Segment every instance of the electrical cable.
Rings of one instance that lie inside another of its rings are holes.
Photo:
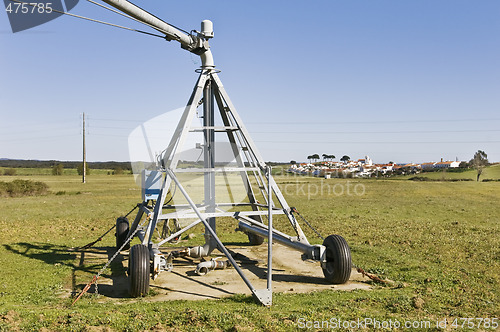
[[[329,131],[293,131],[293,134],[412,134],[435,133],[464,133],[487,132],[500,132],[500,129],[473,129],[469,130],[419,130],[397,131],[337,131],[333,130]],[[290,134],[290,131],[252,131],[253,134]],[[123,129],[125,127],[119,128],[119,129]],[[108,127],[102,127],[105,128],[110,128]],[[118,129],[116,127],[113,129]]]
[[[458,119],[436,120],[385,120],[363,121],[323,121],[319,122],[309,121],[280,121],[280,124],[304,125],[305,124],[317,124],[321,125],[340,124],[388,124],[411,123],[411,124],[418,123],[434,123],[467,122],[485,122],[500,121],[500,118],[481,118],[477,119]],[[247,124],[257,124],[261,125],[266,124],[274,125],[274,122],[270,122],[248,121]]]
[[[168,205],[173,199],[175,195],[177,188],[177,184],[174,183],[175,187],[174,188],[173,194],[172,192],[171,195],[170,199],[166,202],[165,201],[164,206]],[[169,191],[170,193],[170,190]]]
[[[106,22],[86,17],[74,14],[72,14],[68,12],[61,11],[54,9],[52,9],[52,11],[58,13],[86,20],[93,22],[111,26],[123,29],[140,33],[157,37],[164,39],[166,37],[160,35],[144,31],[126,27]],[[36,6],[32,3],[30,3],[18,0],[8,0],[18,3],[25,4],[29,5],[33,7]]]
[[[166,32],[160,29],[149,24],[139,20],[129,15],[125,14],[121,12],[105,6],[101,4],[95,2],[91,0],[87,0],[87,1],[111,11],[119,14],[123,16],[134,20],[138,22],[146,25],[156,30],[159,30],[165,33],[167,33]],[[178,30],[183,32],[188,35],[192,34],[172,24],[168,23],[168,25]],[[138,6],[134,4],[133,3],[134,6],[139,8],[150,15],[161,21],[164,21],[159,18],[151,13],[150,13]]]
[[[266,143],[270,143],[303,144],[319,144],[317,143],[326,144],[477,144],[496,143],[500,143],[500,141],[496,140],[474,141],[367,141],[320,141],[322,142],[314,141],[286,141],[264,140],[256,140],[253,142]]]
[[[143,24],[156,30],[158,30],[166,34],[167,34],[165,31],[147,23],[139,20],[131,16],[109,7],[107,7],[92,0],[86,0],[89,2],[96,5],[127,18],[131,19],[139,23]],[[175,28],[179,30],[188,34],[187,32],[174,26],[170,24],[168,24]],[[166,37],[162,36],[160,37],[164,38]]]

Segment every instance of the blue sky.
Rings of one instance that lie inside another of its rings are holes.
[[[500,2],[495,0],[464,1],[458,0],[259,1],[136,1],[137,4],[168,22],[186,30],[198,29],[203,18],[214,22],[215,37],[211,44],[220,78],[266,161],[305,161],[307,156],[314,153],[361,158],[368,154],[375,162],[419,162],[444,160],[469,160],[478,149],[485,150],[491,162],[500,160]],[[81,112],[88,114],[87,155],[89,161],[129,160],[127,137],[138,124],[185,105],[197,78],[195,71],[201,62],[174,42],[64,16],[36,28],[12,34],[6,13],[0,14],[0,158],[77,160],[81,158]],[[146,27],[81,0],[72,13],[149,31]]]

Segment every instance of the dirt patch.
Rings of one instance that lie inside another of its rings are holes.
[[[237,294],[251,294],[250,290],[240,277],[234,268],[230,268],[222,270],[213,270],[203,276],[195,274],[196,265],[201,261],[189,258],[175,259],[173,271],[161,273],[156,280],[150,282],[150,287],[154,294],[147,298],[151,301],[217,299]],[[353,269],[348,283],[340,285],[333,285],[327,282],[324,278],[319,262],[302,261],[300,253],[279,244],[273,244],[273,292],[288,293],[305,293],[330,289],[341,290],[370,289],[369,279],[365,277]],[[236,253],[235,257],[244,273],[255,289],[267,289],[267,243],[260,246],[226,246],[230,251]],[[116,299],[128,297],[127,280],[125,272],[128,261],[128,251],[123,251],[116,259],[111,268],[111,273],[106,273],[99,279],[98,288],[99,294]],[[97,259],[104,263],[113,253],[114,248],[96,248],[85,255],[84,265],[96,264]],[[226,260],[225,256],[217,251],[212,257]],[[88,292],[95,292],[94,287]]]
[[[0,322],[4,323],[10,326],[11,327],[16,327],[19,320],[19,314],[16,312],[12,310],[11,310],[6,313],[7,314],[1,315],[0,316]]]

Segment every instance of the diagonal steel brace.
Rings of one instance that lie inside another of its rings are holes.
[[[264,305],[268,306],[268,299],[255,289],[255,288],[251,283],[242,270],[238,265],[227,249],[220,240],[213,229],[210,226],[207,220],[204,219],[201,212],[196,205],[191,199],[189,195],[185,190],[171,169],[167,168],[166,171],[171,178],[176,184],[178,188],[184,196],[188,202],[191,207],[205,226],[208,231],[217,244],[219,249],[223,252],[242,279],[251,291],[253,295],[258,301]]]

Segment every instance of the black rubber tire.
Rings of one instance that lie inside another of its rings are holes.
[[[261,245],[264,241],[264,237],[259,236],[252,233],[247,233],[247,234],[249,241],[250,245]]]
[[[345,239],[339,235],[330,235],[324,240],[323,244],[326,248],[326,258],[327,260],[325,268],[323,268],[323,273],[327,281],[334,284],[344,284],[349,280],[352,268],[351,255],[350,249]]]
[[[129,276],[128,275],[129,283],[129,293],[131,297],[140,297],[145,296],[149,293],[150,271],[150,256],[148,247],[144,245],[140,244],[136,244],[131,248],[129,256],[129,266],[128,270]]]
[[[127,238],[127,236],[129,232],[129,222],[127,218],[125,217],[118,217],[116,221],[116,249],[119,250],[119,249],[125,242]],[[130,243],[128,243],[122,250],[126,250],[130,249]]]

